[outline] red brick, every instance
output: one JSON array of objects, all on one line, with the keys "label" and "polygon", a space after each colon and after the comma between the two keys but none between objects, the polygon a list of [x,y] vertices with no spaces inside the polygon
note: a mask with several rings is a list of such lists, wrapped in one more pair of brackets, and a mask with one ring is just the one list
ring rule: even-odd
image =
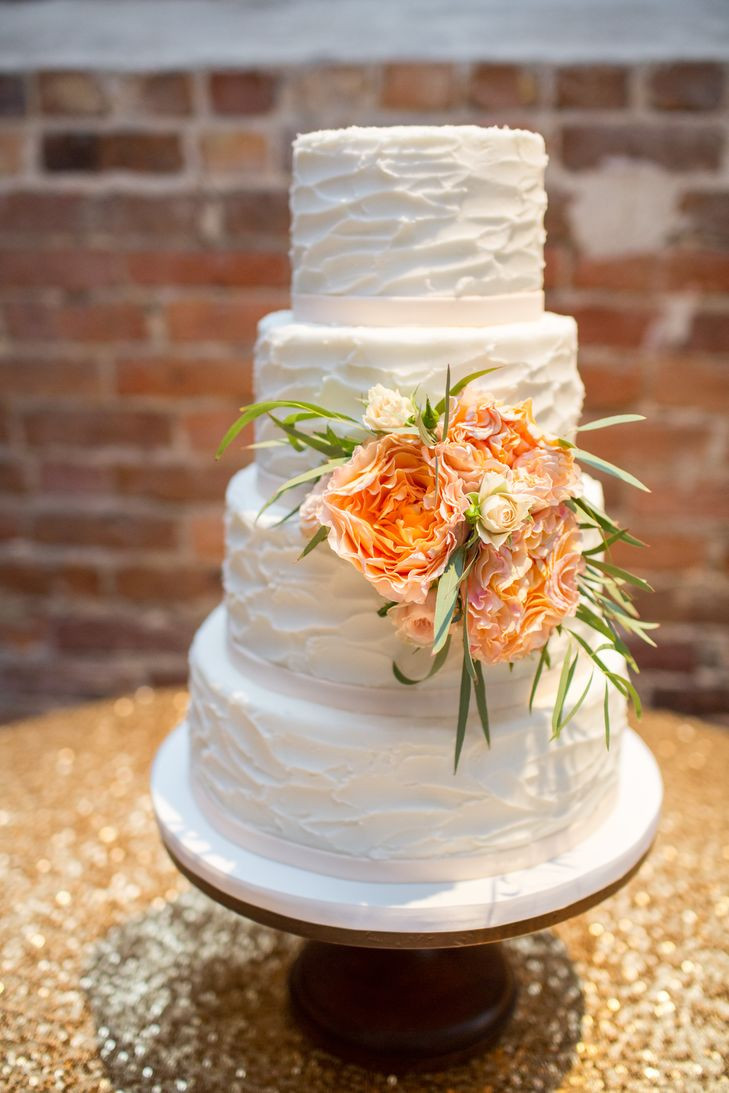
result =
[{"label": "red brick", "polygon": [[479,64],[474,67],[469,81],[468,98],[471,105],[485,109],[497,109],[526,106],[534,104],[537,98],[537,83],[534,73],[520,66],[509,64]]},{"label": "red brick", "polygon": [[677,250],[666,254],[664,260],[666,287],[670,290],[694,289],[706,293],[716,293],[729,294],[729,253],[702,251]]},{"label": "red brick", "polygon": [[24,75],[0,74],[0,117],[19,117],[25,114],[27,100],[26,81]]},{"label": "red brick", "polygon": [[144,114],[179,117],[191,115],[192,111],[192,85],[190,76],[183,72],[157,72],[127,78],[126,94],[131,110]]},{"label": "red brick", "polygon": [[[592,410],[623,410],[633,408],[641,396],[643,383],[641,370],[637,364],[626,367],[617,362],[606,362],[594,359],[582,354],[580,358],[580,370],[586,390],[586,406]],[[591,413],[586,413],[584,418],[589,419]]]},{"label": "red brick", "polygon": [[691,486],[668,480],[659,483],[652,481],[652,493],[646,494],[631,490],[625,494],[629,513],[635,513],[640,520],[664,518],[670,521],[679,521],[686,526],[691,526],[691,521],[704,521],[719,524],[729,519],[729,482],[704,479]]},{"label": "red brick", "polygon": [[21,513],[17,508],[13,508],[3,505],[0,509],[0,541],[8,541],[19,538],[24,529],[24,521]]},{"label": "red brick", "polygon": [[175,522],[168,518],[155,515],[125,513],[114,510],[103,512],[93,512],[65,510],[61,511],[51,510],[34,514],[32,518],[32,538],[40,542],[67,547],[104,547],[126,551],[134,549],[173,549],[177,543],[177,531]]},{"label": "red brick", "polygon": [[248,190],[222,195],[220,201],[223,217],[224,236],[228,242],[238,237],[274,237],[288,240],[290,221],[288,197],[287,191],[279,190]]},{"label": "red brick", "polygon": [[129,303],[85,303],[52,305],[36,300],[26,300],[5,304],[5,319],[10,335],[20,340],[34,341],[63,340],[86,342],[108,342],[140,340],[146,337],[145,313],[141,305]]},{"label": "red brick", "polygon": [[46,360],[11,357],[0,361],[0,389],[7,394],[26,396],[97,396],[100,392],[100,382],[97,363],[93,361],[66,360],[62,358]]},{"label": "red brick", "polygon": [[572,200],[572,196],[566,192],[550,188],[548,195],[548,203],[545,215],[545,228],[550,245],[559,244],[571,244],[571,229],[569,217],[569,206]]},{"label": "red brick", "polygon": [[264,170],[269,160],[269,150],[267,137],[262,133],[249,130],[215,130],[202,133],[200,140],[201,157],[206,170],[213,174],[233,174],[258,173]]},{"label": "red brick", "polygon": [[50,635],[50,628],[48,619],[30,610],[26,602],[19,607],[7,605],[0,617],[0,645],[5,655],[19,653],[25,658],[30,654],[37,654],[47,645]]},{"label": "red brick", "polygon": [[400,62],[385,65],[383,71],[383,82],[381,94],[381,103],[383,107],[397,110],[416,111],[447,110],[456,105],[460,97],[456,70],[453,65],[445,63],[419,62]]},{"label": "red brick", "polygon": [[586,345],[598,345],[631,348],[637,348],[642,344],[654,317],[652,313],[642,308],[630,309],[599,305],[577,305],[570,310],[577,321],[580,341]]},{"label": "red brick", "polygon": [[679,62],[660,66],[655,69],[649,82],[649,96],[651,104],[659,109],[672,110],[704,111],[715,109],[721,104],[725,85],[725,76],[723,66],[719,64],[706,62]]},{"label": "red brick", "polygon": [[0,194],[0,231],[10,235],[26,234],[46,240],[60,234],[72,235],[78,233],[82,228],[89,203],[85,196],[77,193],[56,193],[20,190]]},{"label": "red brick", "polygon": [[29,558],[24,560],[16,559],[0,559],[0,586],[11,593],[35,596],[47,596],[54,593],[96,596],[100,589],[99,573],[92,567],[75,564],[70,565],[47,563],[40,559]]},{"label": "red brick", "polygon": [[695,535],[676,534],[659,525],[654,525],[646,529],[639,523],[632,521],[629,529],[647,544],[647,549],[643,550],[617,544],[613,549],[613,558],[617,564],[625,566],[632,571],[649,574],[657,570],[682,571],[704,565],[706,561],[706,547],[704,541]]},{"label": "red brick", "polygon": [[660,404],[683,407],[695,407],[720,414],[729,412],[729,371],[724,361],[708,361],[688,356],[671,356],[658,362],[650,382],[649,395]]},{"label": "red brick", "polygon": [[693,243],[710,249],[725,250],[729,249],[729,191],[692,191],[685,194],[681,200],[680,207],[688,222],[688,236]]},{"label": "red brick", "polygon": [[222,501],[227,485],[232,473],[231,467],[214,461],[213,455],[217,443],[209,448],[209,460],[202,464],[166,464],[122,465],[116,469],[116,488],[120,494],[143,497],[166,502]]},{"label": "red brick", "polygon": [[69,70],[40,73],[38,77],[38,94],[42,112],[51,115],[99,116],[108,112],[109,108],[108,98],[99,78],[90,72]]},{"label": "red brick", "polygon": [[20,462],[10,459],[6,459],[0,456],[0,492],[17,494],[26,492],[27,488],[27,483],[24,464]]},{"label": "red brick", "polygon": [[[186,414],[182,420],[182,428],[191,449],[212,456],[226,432],[238,415],[236,404],[232,401],[223,407],[209,410],[198,410]],[[230,450],[231,456],[233,452],[240,466],[241,452],[244,446],[253,442],[252,427],[248,427]],[[246,452],[243,459],[246,463],[250,461],[251,454]],[[230,468],[230,455],[227,459]],[[239,406],[245,403],[242,399]]]},{"label": "red brick", "polygon": [[674,682],[659,682],[654,689],[653,704],[658,708],[664,708],[699,717],[708,717],[715,714],[725,714],[729,706],[729,686],[717,684],[703,684],[690,675],[686,675],[681,680]]},{"label": "red brick", "polygon": [[170,340],[179,342],[188,341],[238,343],[250,344],[255,340],[258,322],[266,313],[286,306],[289,300],[285,294],[271,294],[251,296],[231,294],[228,298],[194,297],[172,301],[165,309]]},{"label": "red brick", "polygon": [[652,485],[656,478],[675,477],[677,471],[683,467],[688,459],[701,462],[707,455],[710,437],[706,427],[698,425],[673,425],[652,420],[616,426],[586,434],[580,440],[588,450],[608,460],[636,473],[638,477],[649,478],[648,485]]},{"label": "red brick", "polygon": [[285,252],[266,251],[149,251],[127,254],[126,259],[130,279],[139,284],[158,285],[184,285],[236,287],[288,287],[290,275],[288,257]]},{"label": "red brick", "polygon": [[153,616],[141,617],[137,614],[132,617],[125,617],[118,612],[108,613],[95,612],[59,618],[54,623],[55,638],[58,648],[64,651],[77,653],[106,651],[161,652],[174,652],[183,651],[188,647],[194,632],[194,623],[181,619],[162,621]]},{"label": "red brick", "polygon": [[222,396],[243,401],[250,401],[250,362],[241,359],[201,360],[135,358],[118,362],[116,370],[118,392],[123,395],[153,395],[171,398],[209,397]]},{"label": "red brick", "polygon": [[659,288],[661,283],[661,264],[658,256],[649,254],[598,259],[581,256],[576,261],[573,274],[574,286],[582,288],[608,289],[619,292],[628,292],[649,293]]},{"label": "red brick", "polygon": [[141,603],[158,603],[189,604],[197,600],[210,601],[219,596],[221,591],[221,579],[218,567],[195,565],[168,564],[163,566],[140,565],[124,567],[116,573],[115,582],[117,594],[126,599]]},{"label": "red brick", "polygon": [[8,177],[22,172],[26,156],[27,143],[25,134],[18,132],[11,132],[0,132],[0,176]]},{"label": "red brick", "polygon": [[294,69],[287,72],[287,97],[298,111],[307,111],[317,115],[330,110],[334,104],[338,110],[347,111],[371,108],[374,98],[373,68],[359,65],[330,65],[318,64],[300,71]]},{"label": "red brick", "polygon": [[697,313],[693,318],[685,347],[694,350],[725,354],[729,353],[729,313],[715,313],[706,311]]},{"label": "red brick", "polygon": [[571,263],[570,256],[565,247],[547,245],[544,254],[545,261],[544,276],[544,288],[548,291],[556,288],[565,287],[571,279]]},{"label": "red brick", "polygon": [[562,132],[562,160],[569,169],[578,170],[597,167],[606,160],[617,158],[649,161],[672,171],[699,170],[719,170],[722,161],[724,138],[722,130],[716,126],[706,126],[633,122],[624,124],[586,124],[566,125]]},{"label": "red brick", "polygon": [[628,97],[628,70],[622,67],[610,65],[592,64],[588,65],[571,65],[558,69],[556,73],[556,106],[563,109],[612,109],[626,107]]},{"label": "red brick", "polygon": [[221,513],[216,511],[210,514],[201,514],[190,517],[188,521],[188,533],[195,556],[202,561],[210,562],[218,564],[222,562],[224,554],[224,526]]},{"label": "red brick", "polygon": [[113,171],[124,171],[136,173],[176,173],[184,166],[179,134],[171,133],[133,131],[47,133],[43,138],[42,152],[45,169],[50,172],[68,172],[97,173]]},{"label": "red brick", "polygon": [[253,115],[269,113],[275,105],[279,80],[273,73],[256,70],[244,70],[242,71],[221,71],[212,73],[209,78],[209,89],[212,108],[215,113],[227,115]]},{"label": "red brick", "polygon": [[49,494],[109,494],[114,480],[109,467],[89,463],[87,459],[83,463],[55,460],[42,463],[40,469],[40,484],[43,491]]},{"label": "red brick", "polygon": [[121,256],[114,252],[79,249],[46,250],[6,249],[0,252],[0,283],[15,287],[31,287],[52,286],[73,291],[104,287],[118,284],[122,278],[124,268]]},{"label": "red brick", "polygon": [[639,641],[630,644],[641,670],[678,671],[693,671],[698,665],[697,651],[695,644],[685,641],[658,639],[656,648]]},{"label": "red brick", "polygon": [[135,410],[95,407],[91,409],[65,408],[57,411],[39,410],[29,412],[24,415],[25,433],[30,444],[40,447],[59,444],[76,447],[130,447],[144,450],[167,447],[171,442],[171,422],[167,413],[139,409]]}]

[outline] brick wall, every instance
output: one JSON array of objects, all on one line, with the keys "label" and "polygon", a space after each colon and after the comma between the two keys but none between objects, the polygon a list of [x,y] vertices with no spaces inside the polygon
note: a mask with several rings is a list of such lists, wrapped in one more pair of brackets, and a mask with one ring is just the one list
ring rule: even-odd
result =
[{"label": "brick wall", "polygon": [[522,67],[511,65],[400,64],[255,71],[149,73],[47,72],[0,76],[0,591],[0,676],[2,715],[184,678],[186,650],[196,625],[218,597],[223,489],[237,458],[216,466],[211,452],[238,405],[250,397],[250,350],[259,316],[287,302],[287,189],[290,139],[297,130],[357,122],[502,122],[541,129],[550,151],[547,283],[552,307],[578,317],[589,414],[639,409],[651,418],[644,426],[594,435],[593,448],[637,470],[654,488],[650,497],[609,486],[610,504],[653,546],[644,569],[659,590],[644,610],[664,623],[659,650],[641,653],[643,693],[656,704],[716,715],[729,707],[729,594],[727,441],[729,310],[729,191],[726,70],[714,63],[648,66]]}]

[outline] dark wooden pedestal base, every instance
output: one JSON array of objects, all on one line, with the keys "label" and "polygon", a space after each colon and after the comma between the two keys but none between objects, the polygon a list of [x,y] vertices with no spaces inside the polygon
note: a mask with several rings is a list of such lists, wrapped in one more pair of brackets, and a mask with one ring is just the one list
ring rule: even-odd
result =
[{"label": "dark wooden pedestal base", "polygon": [[511,1015],[516,995],[515,982],[503,950],[498,943],[460,948],[438,949],[368,949],[314,941],[306,944],[293,966],[289,980],[293,1010],[308,1035],[322,1047],[346,1059],[387,1072],[436,1069],[459,1062],[489,1045],[497,1038]]}]

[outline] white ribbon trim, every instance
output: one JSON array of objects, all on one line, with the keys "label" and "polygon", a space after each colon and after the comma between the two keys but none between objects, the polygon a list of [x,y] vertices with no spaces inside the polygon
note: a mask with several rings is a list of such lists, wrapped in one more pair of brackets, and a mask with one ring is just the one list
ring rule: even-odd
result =
[{"label": "white ribbon trim", "polygon": [[539,291],[488,296],[438,297],[381,297],[293,294],[292,309],[295,321],[331,325],[389,327],[411,326],[440,327],[481,327],[539,320],[544,312],[544,293]]},{"label": "white ribbon trim", "polygon": [[586,817],[575,819],[562,831],[515,848],[492,850],[478,856],[422,859],[387,859],[359,858],[298,844],[250,827],[215,802],[195,777],[191,768],[189,780],[195,802],[209,822],[223,835],[245,850],[264,858],[311,872],[357,881],[387,883],[455,882],[490,877],[534,867],[569,851],[590,836],[607,818],[614,807],[617,796],[617,779],[607,788],[597,806],[584,810]]}]

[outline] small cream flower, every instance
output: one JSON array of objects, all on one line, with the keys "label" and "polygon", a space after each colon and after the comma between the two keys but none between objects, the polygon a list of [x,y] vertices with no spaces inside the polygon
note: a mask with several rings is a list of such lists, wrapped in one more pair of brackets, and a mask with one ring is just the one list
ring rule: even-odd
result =
[{"label": "small cream flower", "polygon": [[411,400],[403,396],[399,391],[377,384],[368,390],[368,401],[363,420],[366,427],[374,431],[388,432],[404,426],[413,415],[413,406]]},{"label": "small cream flower", "polygon": [[520,527],[528,515],[535,500],[531,495],[516,491],[510,476],[495,471],[486,473],[483,477],[478,496],[479,515],[477,525],[478,535],[484,543],[489,543],[498,549],[512,533]]}]

